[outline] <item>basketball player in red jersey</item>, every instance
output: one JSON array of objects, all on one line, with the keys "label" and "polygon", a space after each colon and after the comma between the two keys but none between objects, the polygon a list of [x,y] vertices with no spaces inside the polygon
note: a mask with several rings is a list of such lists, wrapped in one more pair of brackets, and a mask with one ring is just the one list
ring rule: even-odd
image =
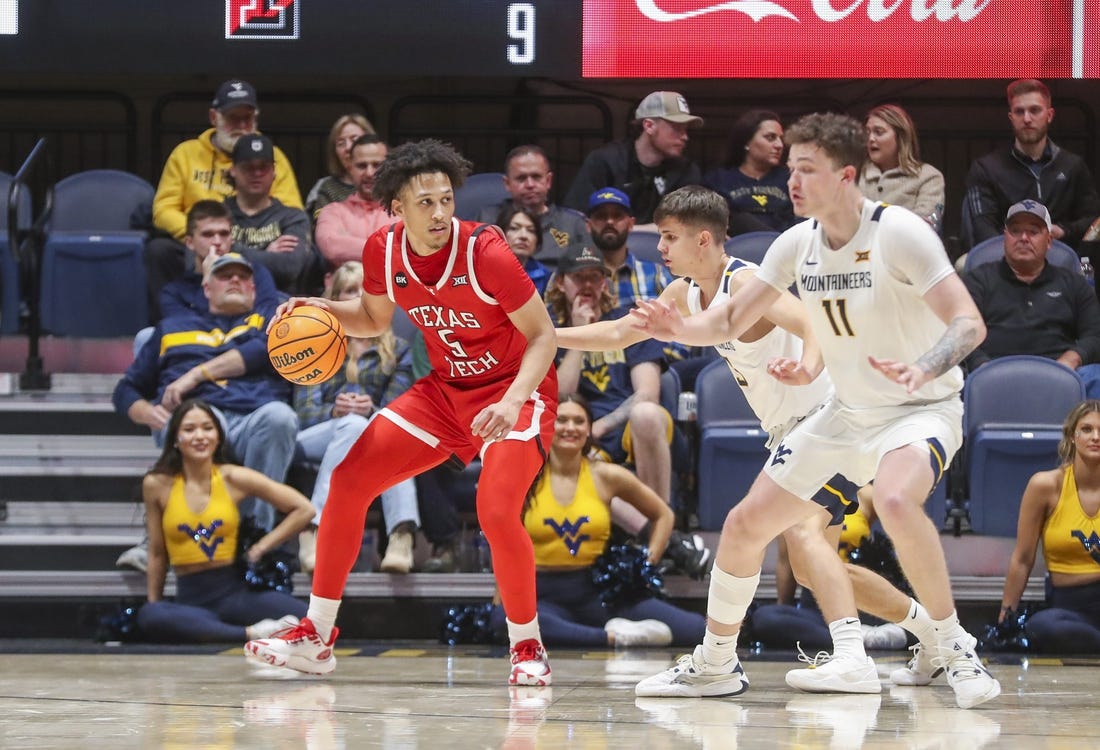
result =
[{"label": "basketball player in red jersey", "polygon": [[553,360],[557,346],[554,328],[540,297],[497,228],[454,218],[454,190],[469,172],[470,163],[448,145],[427,139],[394,148],[376,174],[375,195],[399,221],[369,237],[363,253],[364,281],[361,300],[333,301],[316,298],[293,298],[277,309],[274,322],[297,305],[309,304],[329,308],[351,337],[376,336],[390,324],[395,305],[400,305],[423,333],[433,370],[376,416],[333,474],[328,499],[318,532],[316,564],[308,613],[297,627],[245,644],[246,656],[264,663],[322,675],[336,668],[332,649],[338,630],[334,625],[347,577],[357,556],[368,505],[386,488],[451,459],[467,462],[479,454],[484,464],[477,489],[477,514],[489,544],[509,631],[512,666],[508,684],[550,685],[551,673],[537,623],[533,547],[519,520],[525,493],[543,463],[552,438],[558,392]]}]

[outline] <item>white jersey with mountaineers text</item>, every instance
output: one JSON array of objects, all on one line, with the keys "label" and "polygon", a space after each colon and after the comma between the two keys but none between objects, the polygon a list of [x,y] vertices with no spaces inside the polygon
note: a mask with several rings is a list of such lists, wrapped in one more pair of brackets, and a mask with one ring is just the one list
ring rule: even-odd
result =
[{"label": "white jersey with mountaineers text", "polygon": [[947,328],[923,299],[923,295],[954,271],[937,234],[920,218],[906,209],[864,200],[859,228],[848,243],[836,250],[829,247],[820,224],[814,220],[802,222],[783,233],[770,247],[757,276],[779,290],[795,282],[835,388],[837,404],[852,410],[935,402],[955,397],[962,388],[962,372],[957,366],[912,394],[870,367],[868,355],[912,364],[933,347]]},{"label": "white jersey with mountaineers text", "polygon": [[[811,384],[804,386],[786,386],[767,373],[767,363],[774,357],[787,357],[797,361],[802,356],[802,340],[795,335],[776,326],[757,341],[747,342],[736,340],[714,345],[717,352],[725,359],[751,407],[759,419],[764,430],[771,433],[805,416],[831,396],[832,385],[827,372],[823,371]],[[736,258],[729,258],[717,291],[707,308],[718,305],[729,299],[731,279],[736,273],[759,270],[756,265]],[[702,311],[701,288],[694,282],[689,281],[687,304],[691,315]]]}]

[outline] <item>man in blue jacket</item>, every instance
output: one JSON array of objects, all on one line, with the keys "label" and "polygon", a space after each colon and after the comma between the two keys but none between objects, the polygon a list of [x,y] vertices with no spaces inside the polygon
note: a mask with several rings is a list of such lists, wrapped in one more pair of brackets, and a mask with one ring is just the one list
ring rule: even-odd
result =
[{"label": "man in blue jacket", "polygon": [[[291,385],[274,372],[267,356],[265,326],[274,309],[256,309],[253,267],[247,259],[236,253],[227,253],[211,264],[202,284],[209,304],[207,310],[186,309],[163,319],[116,386],[112,399],[116,410],[138,424],[149,426],[159,446],[172,410],[186,398],[197,397],[206,400],[222,418],[229,458],[279,481],[284,480],[294,452],[299,419],[289,403]],[[273,528],[274,508],[252,497],[241,504],[241,512],[265,529]]]}]

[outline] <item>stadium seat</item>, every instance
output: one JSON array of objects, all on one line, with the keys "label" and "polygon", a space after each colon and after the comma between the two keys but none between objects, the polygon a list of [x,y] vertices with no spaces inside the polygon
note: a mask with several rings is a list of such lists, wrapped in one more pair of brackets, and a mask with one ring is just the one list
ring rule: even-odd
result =
[{"label": "stadium seat", "polygon": [[[0,335],[8,335],[18,332],[20,313],[20,267],[16,257],[17,248],[11,246],[8,233],[8,203],[13,177],[0,171],[0,194],[3,198],[3,204],[0,210]],[[29,189],[24,188],[19,191],[17,214],[17,228],[24,230],[31,226],[31,205]]]},{"label": "stadium seat", "polygon": [[1070,410],[1085,397],[1084,384],[1075,372],[1048,358],[1020,355],[999,358],[979,367],[967,377],[964,388],[964,460],[969,486],[970,524],[975,533],[1007,537],[1015,537],[1021,497],[1028,481],[1035,472],[1054,468],[1058,464],[1057,447],[1060,440],[1062,423]]},{"label": "stadium seat", "polygon": [[[1000,235],[979,242],[967,253],[964,265],[964,272],[969,271],[977,266],[998,261],[1004,256],[1004,236]],[[1058,240],[1052,240],[1051,246],[1046,257],[1047,261],[1053,265],[1060,266],[1073,270],[1080,271],[1081,259],[1075,251],[1064,243]]]},{"label": "stadium seat", "polygon": [[746,233],[732,237],[725,242],[725,251],[727,255],[757,264],[762,261],[768,249],[780,233],[769,231],[759,231]]},{"label": "stadium seat", "polygon": [[[683,510],[685,503],[688,499],[686,490],[691,486],[690,475],[694,469],[691,463],[691,437],[678,425],[674,428],[672,442],[670,446],[672,477],[671,500],[674,507]],[[677,372],[671,368],[662,373],[660,381],[659,402],[676,422],[678,414],[679,395],[682,389],[680,378]]]},{"label": "stadium seat", "polygon": [[483,208],[497,205],[511,197],[503,183],[503,174],[498,172],[472,174],[465,181],[462,186],[455,191],[455,214],[460,220],[475,221],[479,213]]},{"label": "stadium seat", "polygon": [[43,329],[55,335],[97,338],[131,336],[148,323],[146,276],[143,258],[146,233],[132,228],[132,218],[138,209],[152,200],[155,191],[147,181],[128,173],[114,170],[92,170],[75,174],[60,181],[51,189],[42,262],[41,311]]},{"label": "stadium seat", "polygon": [[765,445],[768,436],[735,381],[727,363],[721,359],[708,364],[700,373],[696,381],[699,437],[698,478],[698,514],[700,529],[719,530],[729,510],[744,497],[769,455]]},{"label": "stadium seat", "polygon": [[658,249],[660,237],[659,233],[646,230],[634,230],[629,233],[627,244],[628,251],[637,259],[653,262],[663,266],[664,262]]}]

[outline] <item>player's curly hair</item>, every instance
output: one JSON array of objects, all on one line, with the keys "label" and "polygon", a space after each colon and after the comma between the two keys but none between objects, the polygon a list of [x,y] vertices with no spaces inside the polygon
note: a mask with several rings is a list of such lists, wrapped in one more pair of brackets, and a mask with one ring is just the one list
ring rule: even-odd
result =
[{"label": "player's curly hair", "polygon": [[784,135],[784,141],[788,146],[806,144],[819,147],[834,163],[839,169],[851,164],[859,175],[867,158],[867,135],[863,124],[851,116],[834,113],[814,113],[802,117],[787,129]]},{"label": "player's curly hair", "polygon": [[449,178],[452,188],[457,190],[472,170],[472,163],[456,151],[453,146],[435,139],[427,139],[403,144],[390,151],[376,173],[373,194],[392,216],[392,203],[411,180],[419,175],[441,173]]}]

